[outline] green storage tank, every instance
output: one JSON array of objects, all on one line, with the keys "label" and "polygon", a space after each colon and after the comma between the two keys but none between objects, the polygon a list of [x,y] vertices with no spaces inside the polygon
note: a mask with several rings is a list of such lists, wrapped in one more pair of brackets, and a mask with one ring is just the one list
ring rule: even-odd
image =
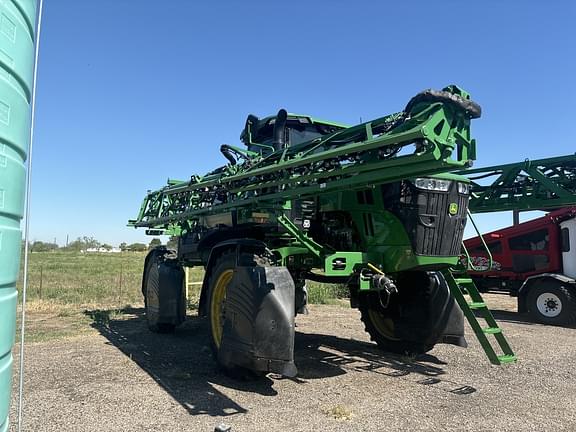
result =
[{"label": "green storage tank", "polygon": [[25,182],[25,162],[28,152],[30,120],[30,106],[33,80],[34,40],[37,0],[1,0],[0,5],[0,432],[7,432],[12,370],[12,349],[15,339],[17,298],[16,283],[19,272],[21,245],[21,233],[20,224],[24,210]]}]

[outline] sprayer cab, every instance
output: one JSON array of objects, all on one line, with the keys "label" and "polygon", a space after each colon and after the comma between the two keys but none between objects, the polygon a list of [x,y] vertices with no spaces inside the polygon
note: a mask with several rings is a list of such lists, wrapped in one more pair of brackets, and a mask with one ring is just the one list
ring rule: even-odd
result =
[{"label": "sprayer cab", "polygon": [[293,146],[346,129],[348,126],[341,124],[315,119],[309,116],[288,113],[282,108],[276,115],[267,117],[260,119],[256,116],[252,114],[248,115],[245,126],[240,135],[240,140],[247,146],[249,151],[255,152],[263,155],[267,155],[275,151],[288,147]]}]

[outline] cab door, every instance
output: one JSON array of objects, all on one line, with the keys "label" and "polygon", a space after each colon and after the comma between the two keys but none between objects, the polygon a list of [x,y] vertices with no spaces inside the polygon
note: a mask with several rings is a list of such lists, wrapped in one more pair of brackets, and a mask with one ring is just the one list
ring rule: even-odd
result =
[{"label": "cab door", "polygon": [[571,278],[576,279],[576,218],[560,222],[561,236],[562,263],[563,265],[563,274]]}]

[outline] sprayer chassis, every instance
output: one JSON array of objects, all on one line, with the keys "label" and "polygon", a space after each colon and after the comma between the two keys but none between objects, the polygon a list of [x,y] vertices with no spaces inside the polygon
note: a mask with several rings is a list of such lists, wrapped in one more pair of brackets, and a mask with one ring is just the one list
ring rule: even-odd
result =
[{"label": "sprayer chassis", "polygon": [[[177,288],[182,276],[182,266],[203,266],[206,270],[198,311],[209,318],[215,357],[226,370],[239,368],[290,375],[296,374],[293,358],[294,314],[306,310],[306,280],[347,284],[352,306],[359,308],[368,333],[386,351],[423,353],[441,341],[464,346],[463,316],[454,299],[449,269],[457,265],[466,217],[469,188],[467,178],[447,173],[470,166],[475,156],[475,142],[470,137],[470,119],[480,116],[480,108],[461,90],[452,85],[441,92],[426,91],[413,98],[403,111],[352,127],[281,112],[262,120],[250,115],[241,136],[248,151],[224,144],[220,149],[230,163],[202,177],[194,176],[187,182],[170,181],[164,189],[147,194],[137,219],[129,223],[136,227],[147,227],[149,234],[169,233],[180,237],[177,255],[162,249],[152,251],[146,260],[143,287],[150,327],[156,330],[170,329],[183,320],[181,292]],[[293,138],[300,134],[312,138],[302,141]]]}]

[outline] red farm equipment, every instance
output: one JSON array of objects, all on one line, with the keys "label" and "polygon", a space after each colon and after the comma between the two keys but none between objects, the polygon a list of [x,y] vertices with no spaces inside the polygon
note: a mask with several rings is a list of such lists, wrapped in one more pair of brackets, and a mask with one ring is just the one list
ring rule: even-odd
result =
[{"label": "red farm equipment", "polygon": [[484,240],[492,257],[492,261],[479,237],[469,239],[464,242],[470,256],[474,270],[468,271],[480,291],[495,291],[507,293],[518,298],[518,312],[528,312],[534,320],[545,324],[562,325],[570,325],[576,323],[576,207],[570,207],[551,212],[542,217],[483,235]]}]

